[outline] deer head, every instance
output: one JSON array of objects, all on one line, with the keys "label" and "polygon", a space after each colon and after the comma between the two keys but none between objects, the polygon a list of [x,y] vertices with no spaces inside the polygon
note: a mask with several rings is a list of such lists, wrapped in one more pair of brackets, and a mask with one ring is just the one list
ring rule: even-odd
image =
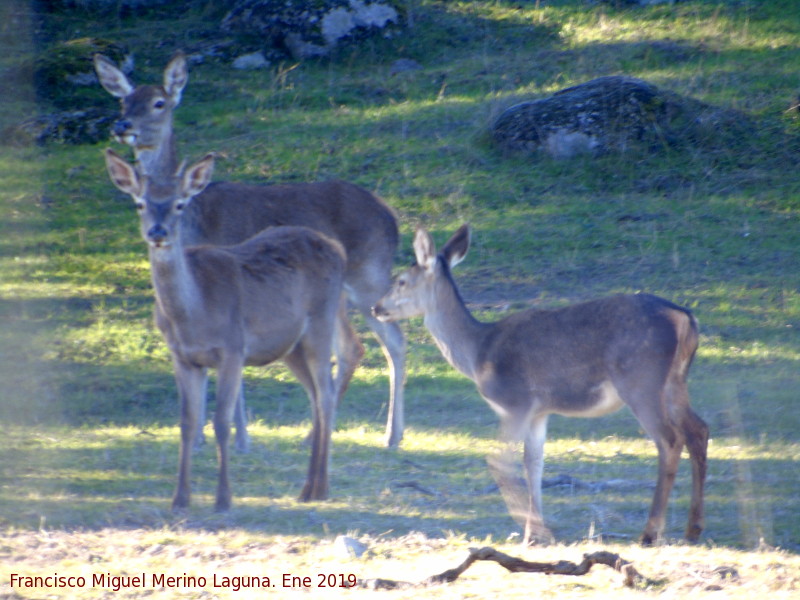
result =
[{"label": "deer head", "polygon": [[112,133],[119,142],[132,146],[137,150],[150,150],[162,147],[172,135],[172,113],[180,102],[182,92],[188,80],[188,71],[185,54],[177,52],[164,69],[163,85],[150,85],[134,86],[116,65],[107,58],[99,54],[94,55],[95,69],[101,84],[111,95],[119,99],[121,103],[121,115],[112,127]]},{"label": "deer head", "polygon": [[168,247],[179,240],[179,226],[182,213],[193,197],[201,193],[210,182],[214,164],[214,154],[209,154],[185,170],[181,169],[169,180],[157,182],[139,174],[135,168],[110,149],[105,152],[106,165],[111,180],[119,189],[132,197],[140,217],[141,233],[146,242],[153,248]]}]

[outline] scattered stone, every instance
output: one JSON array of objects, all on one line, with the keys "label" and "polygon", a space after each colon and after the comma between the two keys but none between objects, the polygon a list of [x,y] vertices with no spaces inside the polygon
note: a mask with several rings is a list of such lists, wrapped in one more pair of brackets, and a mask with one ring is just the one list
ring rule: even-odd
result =
[{"label": "scattered stone", "polygon": [[296,59],[302,59],[328,55],[345,40],[354,40],[379,32],[389,36],[401,23],[400,11],[393,5],[400,0],[377,0],[370,2],[359,0],[296,0],[290,3],[283,0],[237,0],[222,21],[221,28],[224,34],[234,34],[244,44],[262,51],[267,59],[285,59],[287,54]]},{"label": "scattered stone", "polygon": [[232,65],[234,69],[243,70],[251,70],[263,68],[267,68],[270,64],[268,60],[264,56],[261,51],[243,55],[238,57],[233,61]]},{"label": "scattered stone", "polygon": [[343,558],[360,558],[368,549],[367,545],[351,537],[343,535],[340,535],[335,539],[333,547],[338,557]]}]

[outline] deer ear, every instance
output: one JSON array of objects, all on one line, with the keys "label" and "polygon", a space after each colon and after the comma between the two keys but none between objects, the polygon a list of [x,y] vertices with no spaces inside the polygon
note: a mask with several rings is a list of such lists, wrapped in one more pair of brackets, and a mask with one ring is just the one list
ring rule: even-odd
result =
[{"label": "deer ear", "polygon": [[105,159],[108,172],[111,180],[118,189],[134,197],[139,196],[142,188],[142,182],[135,169],[111,149],[105,150]]},{"label": "deer ear", "polygon": [[192,197],[202,192],[207,186],[210,183],[214,165],[214,154],[208,154],[202,159],[187,169],[183,175],[182,180],[182,191],[184,196],[188,197]]},{"label": "deer ear", "polygon": [[183,90],[188,81],[188,71],[186,57],[182,51],[178,51],[172,58],[165,69],[164,76],[164,88],[168,95],[172,98],[175,105],[179,104]]},{"label": "deer ear", "polygon": [[460,263],[465,257],[469,248],[471,235],[469,224],[464,224],[457,230],[443,248],[441,253],[451,268]]},{"label": "deer ear", "polygon": [[134,87],[123,73],[116,67],[112,61],[100,54],[95,54],[93,58],[96,73],[99,81],[102,86],[108,93],[117,98],[122,98],[126,97],[133,92]]},{"label": "deer ear", "polygon": [[424,268],[429,269],[434,266],[436,259],[436,253],[435,244],[430,234],[425,230],[421,228],[416,232],[413,244],[417,264]]}]

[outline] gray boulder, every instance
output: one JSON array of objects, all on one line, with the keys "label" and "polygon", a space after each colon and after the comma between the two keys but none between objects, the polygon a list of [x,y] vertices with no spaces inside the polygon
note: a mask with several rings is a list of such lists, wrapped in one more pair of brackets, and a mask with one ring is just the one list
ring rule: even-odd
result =
[{"label": "gray boulder", "polygon": [[289,55],[296,59],[300,59],[327,55],[345,40],[357,39],[376,34],[390,35],[401,26],[401,13],[398,9],[397,0],[237,0],[234,7],[227,13],[221,24],[222,31],[227,34],[233,34],[249,43],[253,49],[262,50],[268,59],[279,59]]},{"label": "gray boulder", "polygon": [[740,112],[716,107],[662,89],[642,80],[618,75],[600,78],[562,90],[548,98],[520,103],[505,110],[493,124],[491,133],[496,144],[504,150],[542,153],[559,158],[631,151],[656,151],[667,147],[698,146],[707,148],[725,146],[751,130],[750,120]]}]

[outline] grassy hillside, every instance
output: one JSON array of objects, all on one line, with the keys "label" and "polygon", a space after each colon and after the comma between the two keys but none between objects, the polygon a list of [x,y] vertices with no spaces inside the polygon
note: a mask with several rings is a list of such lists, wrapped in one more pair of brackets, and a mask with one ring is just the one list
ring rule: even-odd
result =
[{"label": "grassy hillside", "polygon": [[[587,485],[546,488],[544,514],[562,545],[524,551],[506,539],[516,529],[486,469],[485,457],[495,451],[496,419],[471,385],[444,362],[419,321],[408,323],[407,437],[397,453],[381,446],[388,394],[386,363],[376,343],[364,332],[368,352],[343,403],[334,435],[330,501],[297,504],[309,452],[301,443],[311,421],[304,393],[282,366],[248,370],[246,384],[252,420],[253,452],[233,459],[234,510],[223,516],[211,513],[217,461],[209,444],[195,460],[195,505],[186,516],[168,510],[177,460],[177,409],[168,353],[151,321],[152,297],[146,253],[132,204],[108,182],[101,151],[113,141],[92,146],[0,147],[0,527],[0,597],[42,597],[42,590],[9,589],[6,564],[18,574],[156,572],[233,575],[248,572],[342,572],[418,581],[461,562],[468,546],[492,544],[532,560],[580,560],[581,552],[610,547],[662,583],[653,590],[680,595],[721,586],[732,597],[791,594],[800,584],[799,418],[794,404],[800,384],[800,179],[797,174],[800,12],[793,1],[688,1],[645,8],[574,0],[523,2],[410,0],[414,26],[404,36],[342,49],[332,60],[276,64],[266,71],[238,72],[212,60],[194,66],[175,120],[181,155],[191,159],[218,151],[216,178],[255,182],[293,182],[342,177],[380,194],[397,212],[403,238],[397,268],[411,262],[410,239],[417,225],[426,225],[441,244],[463,221],[474,225],[474,247],[455,273],[468,303],[486,321],[526,306],[547,307],[622,291],[647,290],[691,307],[701,323],[701,346],[689,380],[694,406],[711,427],[706,534],[697,548],[681,544],[689,493],[688,459],[674,491],[666,530],[672,545],[645,551],[633,543],[645,522],[655,475],[655,452],[629,411],[594,420],[552,418],[544,477],[566,474]],[[742,111],[758,122],[757,134],[722,149],[560,160],[498,153],[488,139],[489,126],[502,109],[522,99],[537,98],[601,75],[631,75],[703,101]],[[216,16],[210,8],[98,19],[77,9],[37,22],[27,1],[17,0],[0,8],[0,69],[66,40],[89,35],[126,43],[137,55],[136,82],[157,82],[172,51],[201,47]],[[611,572],[570,580],[500,573],[499,567],[479,566],[451,587],[430,591],[431,598],[518,597],[567,591],[579,597],[619,592]],[[1,99],[0,128],[49,108],[21,81]],[[332,540],[347,532],[371,545],[363,560],[336,558]],[[415,59],[422,69],[392,75],[391,64],[399,58]],[[723,564],[737,567],[739,578],[720,579],[712,571]],[[198,598],[203,590],[146,591]],[[79,597],[104,597],[105,589],[74,590]],[[114,100],[100,92],[96,103],[113,107]]]}]

